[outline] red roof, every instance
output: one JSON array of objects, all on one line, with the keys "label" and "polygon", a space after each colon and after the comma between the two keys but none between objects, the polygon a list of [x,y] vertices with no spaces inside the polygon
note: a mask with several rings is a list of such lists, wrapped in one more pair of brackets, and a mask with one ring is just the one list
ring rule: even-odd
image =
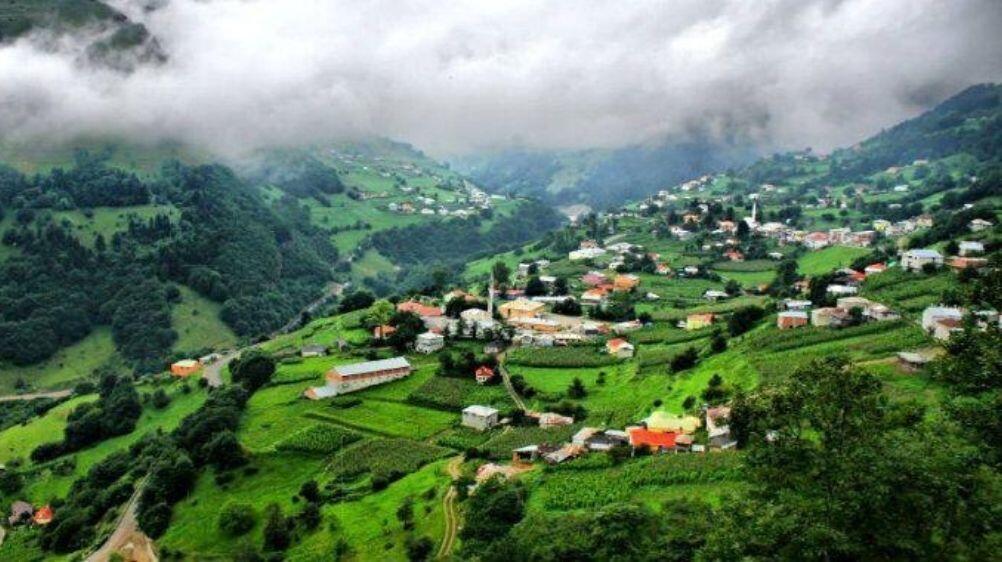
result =
[{"label": "red roof", "polygon": [[489,367],[485,365],[480,367],[476,369],[475,374],[475,379],[491,379],[494,375],[494,370]]},{"label": "red roof", "polygon": [[623,346],[630,344],[624,339],[618,338],[608,340],[607,345],[608,349],[615,351],[619,349]]},{"label": "red roof", "polygon": [[34,514],[33,519],[35,523],[41,525],[45,525],[49,523],[53,520],[53,512],[50,506],[46,505],[37,510]]},{"label": "red roof", "polygon": [[396,332],[396,328],[392,326],[388,325],[381,325],[373,329],[373,337],[377,339],[381,339],[389,336]]},{"label": "red roof", "polygon": [[399,303],[396,307],[397,311],[402,312],[410,312],[422,317],[436,317],[444,315],[440,308],[434,306],[430,306],[414,301],[405,301],[407,302]]},{"label": "red roof", "polygon": [[635,447],[641,446],[670,448],[675,446],[676,434],[672,432],[656,432],[641,428],[636,428],[629,431],[630,440],[630,444]]}]

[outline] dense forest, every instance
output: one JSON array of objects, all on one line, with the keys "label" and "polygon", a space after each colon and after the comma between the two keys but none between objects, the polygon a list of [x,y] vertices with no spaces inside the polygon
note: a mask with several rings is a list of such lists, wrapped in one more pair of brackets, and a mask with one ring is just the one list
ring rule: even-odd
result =
[{"label": "dense forest", "polygon": [[[118,350],[141,370],[157,370],[177,338],[170,321],[170,308],[179,298],[178,284],[186,285],[222,305],[222,319],[240,335],[261,335],[282,325],[319,294],[329,280],[338,255],[326,233],[311,226],[305,212],[290,194],[269,206],[228,169],[221,166],[187,167],[175,162],[166,164],[153,181],[106,166],[105,159],[81,152],[73,168],[26,176],[8,167],[0,168],[0,205],[15,218],[1,240],[14,251],[0,267],[0,358],[22,365],[37,362],[89,334],[95,326],[110,325]],[[93,241],[81,241],[69,223],[52,218],[55,211],[141,205],[156,202],[180,209],[179,221],[161,213],[145,221],[132,218],[124,231],[116,232],[108,241],[99,233]]]}]

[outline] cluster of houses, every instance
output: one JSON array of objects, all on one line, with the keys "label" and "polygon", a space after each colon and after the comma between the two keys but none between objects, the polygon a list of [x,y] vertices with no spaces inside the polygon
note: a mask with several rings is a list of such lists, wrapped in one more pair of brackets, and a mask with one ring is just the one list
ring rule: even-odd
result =
[{"label": "cluster of houses", "polygon": [[790,299],[785,300],[783,304],[784,309],[777,314],[777,327],[782,330],[796,328],[808,325],[819,327],[836,328],[850,324],[853,320],[853,309],[859,310],[861,321],[887,321],[900,319],[900,315],[881,303],[857,296],[850,296],[837,299],[835,307],[824,307],[813,309],[811,301]]},{"label": "cluster of houses", "polygon": [[[439,201],[430,197],[418,195],[411,200],[400,202],[389,202],[386,207],[389,212],[402,214],[418,214],[432,216],[467,218],[478,215],[482,211],[492,208],[494,199],[502,199],[499,195],[491,195],[467,182],[464,183],[465,197],[458,197],[450,201]],[[402,185],[400,189],[406,193],[413,191],[413,189]]]},{"label": "cluster of houses", "polygon": [[[640,452],[655,454],[672,453],[699,453],[732,449],[737,445],[729,426],[730,408],[726,406],[705,407],[699,416],[675,416],[662,411],[656,411],[639,423],[620,429],[584,427],[573,434],[570,441],[561,443],[544,442],[523,446],[513,450],[511,465],[487,463],[478,470],[476,481],[480,482],[498,474],[509,476],[519,472],[532,463],[542,461],[551,464],[559,464],[593,452],[606,452],[619,447],[628,447],[634,455]],[[491,416],[496,419],[497,411],[483,406],[472,406],[464,411],[464,425],[480,430],[494,426],[480,423],[482,416]],[[706,437],[704,442],[697,443],[695,433],[705,427]],[[468,424],[466,420],[467,414],[476,420]]]},{"label": "cluster of houses", "polygon": [[[964,318],[969,312],[963,308],[937,305],[928,307],[922,311],[921,326],[925,332],[940,341],[947,341],[955,333],[963,330]],[[984,329],[991,324],[1002,327],[999,312],[992,310],[969,311],[973,321],[979,328]]]},{"label": "cluster of houses", "polygon": [[928,267],[939,268],[946,265],[956,270],[969,269],[984,269],[988,264],[987,258],[981,257],[985,252],[984,243],[977,241],[961,241],[958,245],[958,251],[956,256],[945,257],[939,251],[932,249],[914,249],[901,253],[901,265],[904,270],[915,272],[921,271]]}]

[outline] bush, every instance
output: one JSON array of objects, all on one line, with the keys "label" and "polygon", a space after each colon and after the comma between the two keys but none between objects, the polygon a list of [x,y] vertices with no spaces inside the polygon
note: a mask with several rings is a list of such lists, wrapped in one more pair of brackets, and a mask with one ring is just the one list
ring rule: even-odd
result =
[{"label": "bush", "polygon": [[234,537],[243,535],[250,531],[254,526],[256,522],[256,514],[252,506],[247,504],[235,503],[227,503],[219,513],[218,521],[218,525],[221,531],[226,534]]}]

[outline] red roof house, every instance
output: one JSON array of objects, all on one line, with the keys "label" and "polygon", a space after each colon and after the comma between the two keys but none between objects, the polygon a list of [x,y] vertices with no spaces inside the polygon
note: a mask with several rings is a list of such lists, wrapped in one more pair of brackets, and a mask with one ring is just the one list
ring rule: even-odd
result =
[{"label": "red roof house", "polygon": [[426,305],[416,301],[408,301],[397,304],[396,309],[399,312],[410,312],[422,317],[437,317],[443,315],[443,311],[438,307]]},{"label": "red roof house", "polygon": [[495,375],[494,370],[488,366],[484,365],[477,368],[475,372],[475,376],[476,382],[480,384],[484,384],[490,381]]},{"label": "red roof house", "polygon": [[46,525],[50,523],[53,519],[53,510],[49,505],[45,505],[37,510],[34,514],[33,519],[35,524],[42,525]]},{"label": "red roof house", "polygon": [[675,447],[676,443],[676,433],[670,432],[658,432],[652,431],[642,428],[634,428],[629,430],[629,435],[630,445],[635,448],[646,447],[653,450],[671,449]]},{"label": "red roof house", "polygon": [[374,339],[381,340],[391,335],[396,332],[396,328],[392,326],[388,325],[383,325],[373,328],[373,335]]}]

